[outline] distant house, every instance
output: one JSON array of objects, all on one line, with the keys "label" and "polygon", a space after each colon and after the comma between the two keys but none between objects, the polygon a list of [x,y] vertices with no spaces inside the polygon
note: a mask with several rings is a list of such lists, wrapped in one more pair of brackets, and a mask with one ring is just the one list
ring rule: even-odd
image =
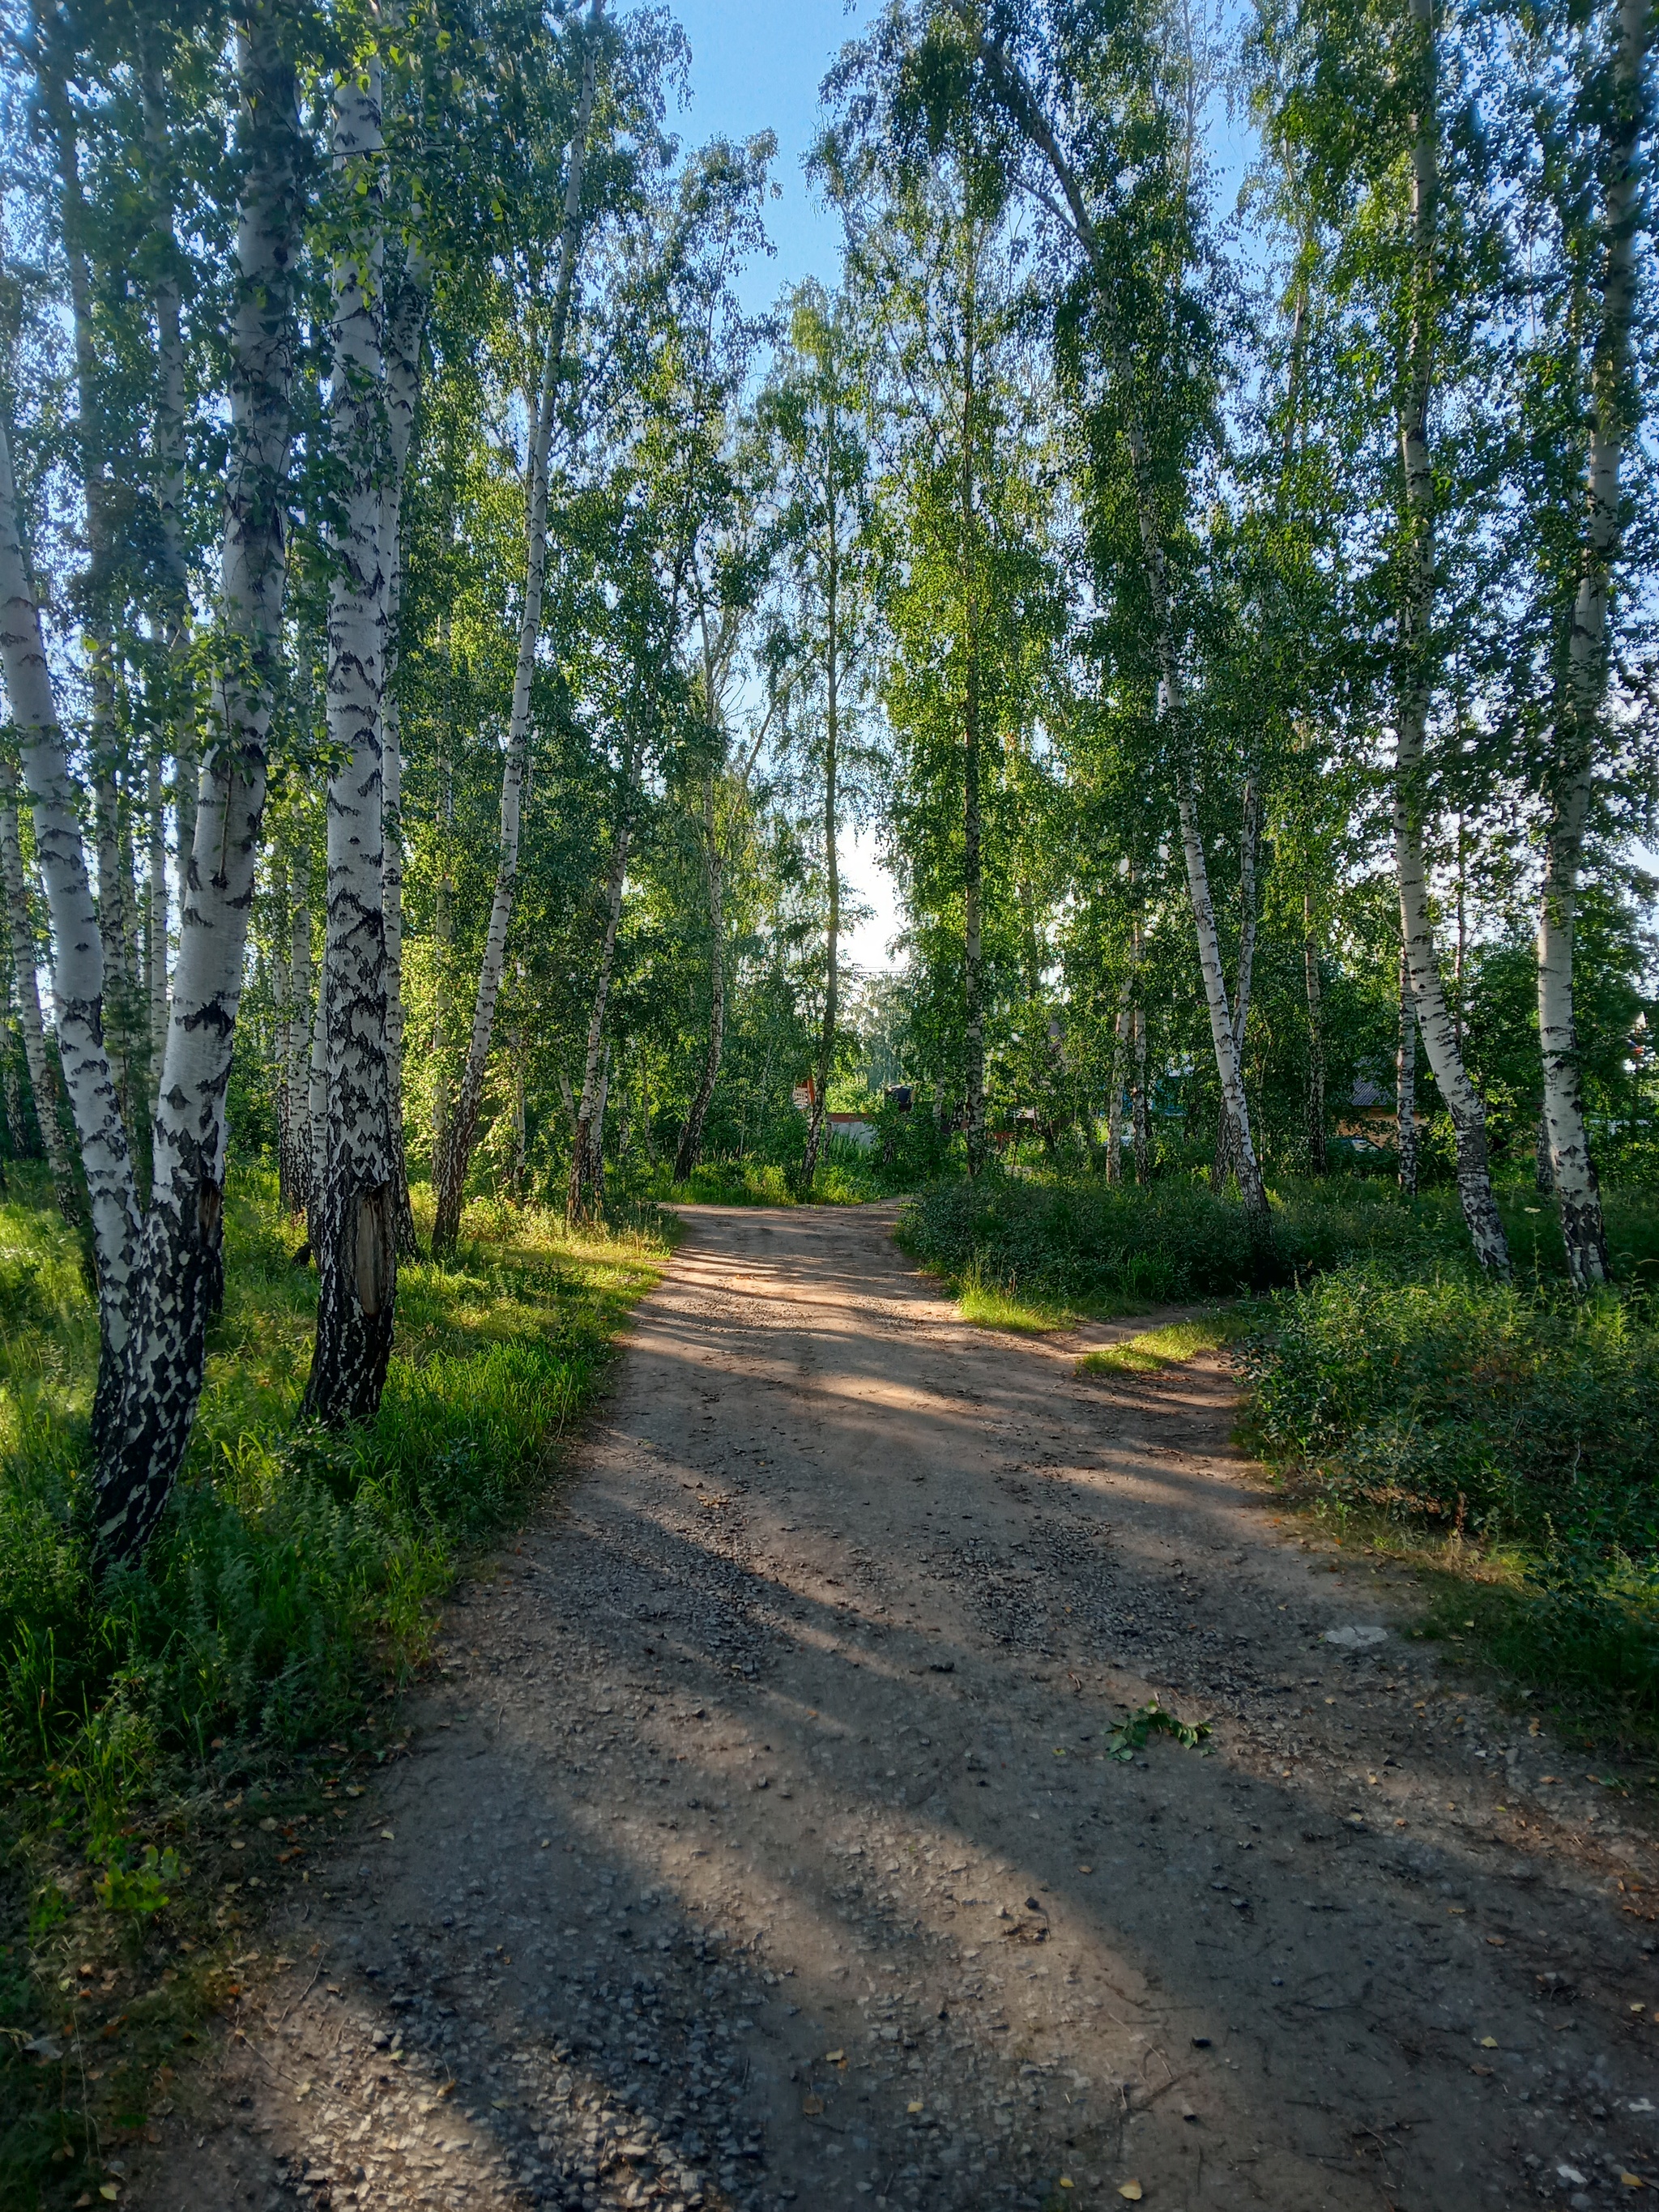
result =
[{"label": "distant house", "polygon": [[[866,1148],[876,1145],[878,1133],[875,1125],[859,1114],[830,1110],[825,1116],[826,1129],[829,1135],[845,1139]],[[804,1115],[811,1115],[816,1088],[810,1075],[805,1081],[794,1086],[792,1094],[793,1105]]]},{"label": "distant house", "polygon": [[[1337,1134],[1356,1151],[1393,1151],[1398,1149],[1398,1119],[1396,1097],[1392,1083],[1386,1089],[1372,1078],[1362,1074],[1356,1077],[1346,1105],[1338,1109]],[[1419,1127],[1427,1126],[1428,1116],[1418,1110],[1413,1116]]]}]

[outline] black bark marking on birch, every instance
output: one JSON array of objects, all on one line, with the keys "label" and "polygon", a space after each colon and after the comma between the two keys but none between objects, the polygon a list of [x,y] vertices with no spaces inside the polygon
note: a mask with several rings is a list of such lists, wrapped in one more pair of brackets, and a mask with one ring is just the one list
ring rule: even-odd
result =
[{"label": "black bark marking on birch", "polygon": [[397,1226],[395,1194],[389,1183],[361,1194],[357,1202],[355,1263],[356,1290],[359,1306],[366,1317],[373,1321],[380,1317],[395,1296]]}]

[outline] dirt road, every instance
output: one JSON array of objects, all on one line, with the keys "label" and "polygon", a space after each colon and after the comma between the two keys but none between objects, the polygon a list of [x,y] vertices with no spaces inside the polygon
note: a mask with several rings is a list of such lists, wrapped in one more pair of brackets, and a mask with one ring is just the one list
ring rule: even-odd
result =
[{"label": "dirt road", "polygon": [[[448,1617],[445,1674],[416,1701],[410,1753],[356,1801],[245,1963],[255,1996],[191,2124],[176,2115],[135,2190],[157,2212],[312,2198],[337,2206],[1029,2207],[1146,2204],[1446,2212],[1536,2201],[1595,2207],[1659,2185],[1659,1966],[1648,1845],[1620,1825],[1630,1806],[1526,1719],[1461,1691],[1425,1646],[1399,1633],[1402,1593],[1335,1550],[1310,1551],[1229,1443],[1231,1382],[1215,1362],[1156,1382],[1078,1380],[1075,1343],[1023,1343],[968,1329],[889,1243],[891,1211],[698,1209],[558,1502]],[[1105,1755],[1112,1726],[1152,1698],[1214,1730],[1201,1752],[1155,1735],[1128,1765]]]}]

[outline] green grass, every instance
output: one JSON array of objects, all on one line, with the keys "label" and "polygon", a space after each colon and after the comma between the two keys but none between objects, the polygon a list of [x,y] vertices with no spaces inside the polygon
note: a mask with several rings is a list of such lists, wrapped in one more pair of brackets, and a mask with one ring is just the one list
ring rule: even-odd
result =
[{"label": "green grass", "polygon": [[1058,1301],[1036,1294],[1024,1295],[995,1278],[976,1257],[970,1261],[959,1282],[955,1285],[961,1317],[976,1326],[1030,1334],[1045,1334],[1067,1328],[1073,1319],[1068,1309]]},{"label": "green grass", "polygon": [[1204,1352],[1216,1350],[1242,1326],[1231,1313],[1208,1313],[1174,1322],[1088,1354],[1077,1363],[1077,1374],[1156,1374],[1186,1363]]},{"label": "green grass", "polygon": [[[901,1212],[899,1242],[925,1266],[958,1284],[974,1261],[1010,1294],[1042,1299],[1075,1316],[1231,1296],[1268,1287],[1352,1261],[1374,1261],[1395,1274],[1420,1274],[1459,1263],[1468,1247],[1454,1189],[1437,1188],[1409,1200],[1381,1178],[1353,1175],[1285,1183],[1273,1192],[1273,1245],[1265,1255],[1255,1248],[1237,1200],[1212,1194],[1205,1180],[1170,1179],[1140,1188],[1088,1178],[1058,1181],[993,1176],[928,1184]],[[1659,1288],[1659,1191],[1640,1187],[1607,1194],[1607,1222],[1614,1271],[1624,1284]],[[1499,1193],[1518,1273],[1526,1279],[1556,1281],[1565,1276],[1564,1254],[1553,1209],[1540,1206],[1528,1188]]]},{"label": "green grass", "polygon": [[[242,1172],[228,1194],[226,1310],[213,1330],[200,1415],[173,1503],[140,1568],[94,1583],[82,1535],[96,1322],[77,1244],[51,1212],[44,1180],[14,1168],[14,1200],[0,1206],[0,1818],[8,1849],[0,1903],[0,2203],[21,2208],[69,2203],[88,2183],[79,2100],[107,2142],[154,2105],[179,2041],[212,2003],[226,1942],[241,1915],[216,1902],[215,1837],[227,1807],[251,1793],[299,1819],[323,1786],[319,1766],[386,1753],[391,1694],[427,1656],[442,1599],[470,1549],[514,1522],[556,1468],[564,1443],[605,1369],[618,1327],[660,1273],[670,1228],[647,1207],[632,1227],[572,1237],[557,1217],[486,1203],[469,1209],[456,1259],[400,1269],[398,1344],[379,1418],[362,1431],[332,1437],[295,1425],[315,1320],[316,1276],[291,1264],[297,1231],[278,1216],[269,1177]],[[77,1972],[89,1958],[158,1984],[147,2005],[126,2002],[95,2091],[82,2090],[81,2052],[100,2023]],[[42,2063],[21,2051],[44,2032],[65,2055]]]},{"label": "green grass", "polygon": [[[798,1158],[783,1162],[750,1158],[702,1161],[684,1182],[675,1182],[668,1163],[661,1163],[650,1185],[652,1195],[660,1202],[769,1206],[791,1206],[803,1203],[857,1206],[883,1199],[906,1187],[902,1170],[884,1171],[873,1151],[847,1138],[830,1138],[822,1147],[811,1192],[799,1188]],[[800,1144],[805,1144],[803,1121]]]},{"label": "green grass", "polygon": [[1426,1630],[1534,1687],[1559,1696],[1591,1731],[1650,1745],[1659,1742],[1659,1316],[1646,1291],[1613,1290],[1580,1304],[1548,1279],[1493,1284],[1454,1267],[1416,1280],[1352,1263],[1276,1297],[1243,1352],[1249,1438],[1291,1489],[1334,1526],[1413,1556],[1433,1572]]}]

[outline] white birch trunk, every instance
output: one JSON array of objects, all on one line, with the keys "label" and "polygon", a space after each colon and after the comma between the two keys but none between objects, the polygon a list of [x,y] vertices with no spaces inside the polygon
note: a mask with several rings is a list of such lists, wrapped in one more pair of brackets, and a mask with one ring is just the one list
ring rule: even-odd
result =
[{"label": "white birch trunk", "polygon": [[403,1069],[406,1017],[403,983],[403,906],[404,839],[401,805],[401,728],[396,684],[404,562],[401,526],[402,495],[418,406],[422,340],[432,279],[431,265],[417,243],[408,246],[402,276],[387,315],[386,377],[388,471],[381,512],[382,552],[387,574],[387,630],[382,718],[385,927],[386,945],[388,1092],[395,1232],[398,1257],[416,1257],[418,1250],[409,1194],[404,1124]]},{"label": "white birch trunk", "polygon": [[212,744],[202,764],[154,1134],[154,1182],[139,1268],[126,1287],[130,1304],[118,1412],[100,1452],[97,1481],[98,1544],[105,1558],[128,1558],[143,1547],[164,1507],[186,1444],[199,1397],[207,1322],[222,1291],[225,1106],[264,798],[285,579],[285,496],[293,356],[292,270],[297,218],[298,135],[293,74],[281,53],[276,21],[259,14],[237,46],[242,136],[249,159],[238,213],[230,418],[220,595],[226,647],[214,692]]},{"label": "white birch trunk", "polygon": [[[18,834],[16,771],[10,762],[0,757],[0,872],[3,878],[12,969],[34,1112],[60,1212],[67,1223],[77,1226],[83,1216],[69,1150],[58,1115],[58,1085],[44,1034],[36,971],[36,948],[27,883]],[[21,1133],[14,1122],[14,1143]]]},{"label": "white birch trunk", "polygon": [[351,228],[335,267],[329,439],[339,479],[328,624],[327,724],[338,765],[330,780],[327,813],[327,902],[324,962],[327,1006],[328,1103],[325,1164],[314,1247],[320,1279],[316,1342],[304,1401],[306,1413],[331,1426],[371,1419],[380,1403],[396,1319],[397,1243],[390,1116],[382,724],[388,591],[380,530],[387,471],[383,438],[383,210],[380,64],[374,55],[336,82],[331,152],[335,177]]},{"label": "white birch trunk", "polygon": [[306,1214],[307,1249],[314,1254],[319,1231],[319,1208],[326,1171],[329,1088],[329,1052],[326,969],[319,967],[306,1065],[307,1152]]},{"label": "white birch trunk", "polygon": [[147,765],[146,786],[147,880],[144,908],[146,933],[146,994],[148,1005],[149,1085],[147,1108],[152,1116],[165,1054],[168,999],[168,901],[164,792],[160,744],[152,744]]},{"label": "white birch trunk", "polygon": [[1304,960],[1305,998],[1309,1033],[1308,1135],[1310,1172],[1322,1176],[1327,1172],[1325,1055],[1319,944],[1314,924],[1314,911],[1310,894],[1304,893]]},{"label": "white birch trunk", "polygon": [[1621,471],[1628,422],[1631,327],[1636,294],[1644,76],[1651,29],[1650,0],[1620,0],[1613,74],[1615,112],[1606,149],[1608,167],[1601,218],[1606,241],[1600,327],[1594,352],[1581,569],[1569,630],[1565,710],[1558,718],[1547,790],[1550,819],[1537,939],[1539,1015],[1544,1076],[1543,1120],[1551,1177],[1556,1189],[1571,1279],[1581,1294],[1607,1280],[1607,1255],[1600,1195],[1583,1109],[1574,1003],[1575,935],[1579,870],[1607,678],[1610,597],[1621,545]]},{"label": "white birch trunk", "polygon": [[723,1053],[725,1004],[724,882],[716,815],[714,772],[712,766],[705,775],[703,798],[703,836],[705,878],[711,937],[709,1027],[702,1067],[678,1149],[674,1171],[675,1182],[687,1182],[700,1157],[705,1121],[717,1079]]},{"label": "white birch trunk", "polygon": [[567,1218],[573,1223],[587,1217],[594,1206],[597,1182],[596,1104],[599,1086],[603,1030],[612,973],[631,834],[631,816],[635,769],[630,763],[623,797],[623,810],[615,831],[608,876],[606,918],[587,1033],[581,1092],[576,1109],[567,1195]]},{"label": "white birch trunk", "polygon": [[1407,1195],[1416,1195],[1419,1178],[1419,1150],[1416,1116],[1416,1070],[1417,1030],[1409,968],[1402,942],[1399,964],[1399,1022],[1396,1058],[1396,1123],[1397,1178],[1400,1188]]},{"label": "white birch trunk", "polygon": [[82,840],[77,796],[70,771],[67,738],[59,722],[36,600],[20,539],[9,440],[0,422],[0,658],[33,818],[36,854],[52,925],[55,1008],[59,1058],[82,1150],[99,1285],[100,1356],[94,1415],[95,1447],[102,1447],[118,1403],[129,1334],[128,1297],[138,1264],[141,1223],[131,1152],[112,1066],[102,1040],[103,945]]},{"label": "white birch trunk", "polygon": [[[146,147],[155,198],[154,225],[161,266],[152,293],[156,332],[156,382],[153,446],[161,573],[156,617],[165,653],[164,693],[158,720],[170,737],[176,779],[195,758],[194,699],[189,659],[191,615],[184,534],[187,392],[165,82],[153,38],[141,33],[142,91]],[[169,957],[166,826],[159,739],[149,791],[150,1107],[158,1097],[166,1047]],[[181,864],[179,880],[182,896],[185,871]]]},{"label": "white birch trunk", "polygon": [[1433,471],[1429,437],[1434,312],[1436,207],[1438,191],[1438,124],[1432,0],[1407,0],[1422,74],[1419,108],[1413,119],[1412,177],[1413,302],[1406,404],[1401,412],[1401,439],[1410,545],[1402,602],[1393,824],[1402,937],[1417,1021],[1427,1057],[1455,1127],[1460,1197],[1476,1256],[1483,1268],[1499,1275],[1510,1272],[1507,1243],[1492,1190],[1483,1104],[1468,1076],[1445,994],[1435,945],[1416,790],[1425,755],[1431,696],[1435,564]]},{"label": "white birch trunk", "polygon": [[[1111,368],[1126,410],[1126,432],[1159,672],[1158,715],[1173,737],[1182,842],[1210,1026],[1224,1109],[1232,1116],[1237,1136],[1237,1165],[1243,1198],[1259,1242],[1271,1237],[1271,1215],[1254,1146],[1233,1035],[1197,809],[1190,736],[1186,721],[1179,656],[1163,539],[1145,433],[1127,360],[1120,345],[1109,343]],[[1000,41],[978,33],[978,52],[994,92],[1048,163],[1060,189],[1077,243],[1091,264],[1109,331],[1118,278],[1109,248],[1090,215],[1080,183],[1037,99]]]},{"label": "white birch trunk", "polygon": [[1132,1018],[1133,968],[1127,966],[1119,990],[1118,1006],[1114,1026],[1114,1041],[1109,1078],[1106,1172],[1108,1184],[1117,1185],[1122,1179],[1123,1103],[1127,1078]]},{"label": "white birch trunk", "polygon": [[527,495],[526,577],[507,744],[503,763],[497,872],[481,962],[467,1054],[453,1107],[447,1115],[437,1168],[434,1252],[453,1252],[458,1234],[466,1177],[483,1101],[495,1014],[516,896],[522,797],[531,725],[532,691],[541,630],[545,571],[549,452],[562,370],[566,332],[580,231],[580,199],[597,76],[597,31],[605,0],[592,0],[577,114],[568,149],[558,276],[530,444]]},{"label": "white birch trunk", "polygon": [[290,1006],[283,1078],[285,1100],[279,1176],[282,1204],[289,1215],[307,1212],[311,1187],[310,1049],[313,1030],[313,955],[310,903],[310,858],[302,833],[295,841],[289,864],[289,963]]},{"label": "white birch trunk", "polygon": [[[1259,763],[1253,756],[1246,772],[1241,830],[1240,937],[1232,1009],[1233,1043],[1242,1085],[1244,1050],[1251,1000],[1254,957],[1259,923],[1257,883],[1261,798]],[[1212,1176],[1212,1188],[1219,1190],[1234,1163],[1237,1147],[1231,1119],[1224,1113],[1219,1121]]]}]

